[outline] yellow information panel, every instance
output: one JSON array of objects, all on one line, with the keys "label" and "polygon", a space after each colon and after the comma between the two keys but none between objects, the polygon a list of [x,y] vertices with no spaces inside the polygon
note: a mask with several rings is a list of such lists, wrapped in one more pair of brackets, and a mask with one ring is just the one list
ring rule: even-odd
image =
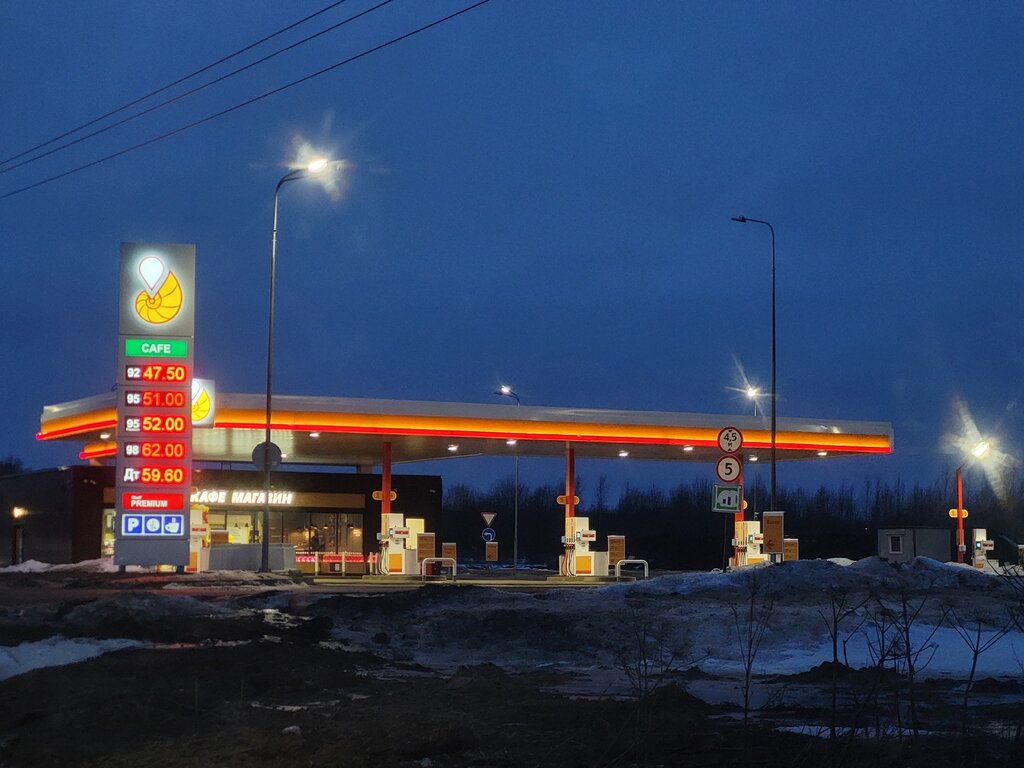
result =
[{"label": "yellow information panel", "polygon": [[443,542],[441,546],[441,557],[450,558],[457,561],[457,544],[454,542]]},{"label": "yellow information panel", "polygon": [[485,542],[486,550],[486,562],[498,562],[498,542]]},{"label": "yellow information panel", "polygon": [[786,538],[784,541],[784,550],[783,561],[794,561],[799,559],[799,540],[795,538]]},{"label": "yellow information panel", "polygon": [[417,533],[417,563],[421,563],[424,558],[432,558],[436,556],[436,550],[435,533]]},{"label": "yellow information panel", "polygon": [[766,554],[784,554],[784,512],[767,511],[762,514],[763,532],[764,539],[762,547],[762,552]]},{"label": "yellow information panel", "polygon": [[609,564],[613,566],[621,560],[626,559],[625,535],[608,535],[607,538],[609,559],[608,557]]}]

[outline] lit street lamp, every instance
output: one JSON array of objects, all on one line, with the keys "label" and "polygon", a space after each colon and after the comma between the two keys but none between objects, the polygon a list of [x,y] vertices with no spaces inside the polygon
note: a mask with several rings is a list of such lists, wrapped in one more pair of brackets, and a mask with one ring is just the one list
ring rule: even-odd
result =
[{"label": "lit street lamp", "polygon": [[777,480],[776,475],[776,438],[777,416],[776,341],[776,253],[774,228],[769,222],[750,218],[744,216],[732,217],[733,221],[740,223],[755,223],[764,225],[769,228],[771,235],[772,261],[771,276],[771,387],[770,393],[771,413],[771,457],[770,510],[777,510],[776,501]]},{"label": "lit street lamp", "polygon": [[271,247],[268,329],[265,442],[254,450],[254,458],[258,459],[262,457],[264,476],[264,505],[262,519],[261,552],[260,572],[269,572],[270,491],[271,487],[271,471],[281,460],[280,448],[271,443],[273,337],[274,325],[276,281],[276,260],[279,192],[285,183],[319,173],[329,165],[327,158],[317,158],[303,168],[293,170],[281,177],[276,186],[274,195],[272,240]]},{"label": "lit street lamp", "polygon": [[753,414],[756,418],[758,414],[758,406],[757,399],[760,394],[758,387],[748,386],[745,392],[746,396],[753,402]]},{"label": "lit street lamp", "polygon": [[[956,511],[957,523],[957,563],[964,563],[965,548],[963,521],[965,514],[963,503],[963,492],[962,471],[966,462],[957,467],[955,475],[956,481],[957,503]],[[978,442],[971,451],[972,457],[978,459],[984,457],[990,449],[990,444],[984,440]]]},{"label": "lit street lamp", "polygon": [[[518,507],[519,473],[519,453],[517,448],[515,459],[514,491],[513,548],[513,578],[517,578],[518,564]],[[521,405],[520,398],[509,385],[502,385],[493,393],[497,395],[512,398],[517,406]]]}]

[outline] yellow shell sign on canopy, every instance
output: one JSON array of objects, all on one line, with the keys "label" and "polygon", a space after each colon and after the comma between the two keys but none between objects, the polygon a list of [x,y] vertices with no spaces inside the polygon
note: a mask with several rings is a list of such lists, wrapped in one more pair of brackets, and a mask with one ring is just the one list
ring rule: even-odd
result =
[{"label": "yellow shell sign on canopy", "polygon": [[213,427],[215,416],[216,389],[214,380],[193,378],[191,388],[192,392],[191,403],[191,418],[193,427]]}]

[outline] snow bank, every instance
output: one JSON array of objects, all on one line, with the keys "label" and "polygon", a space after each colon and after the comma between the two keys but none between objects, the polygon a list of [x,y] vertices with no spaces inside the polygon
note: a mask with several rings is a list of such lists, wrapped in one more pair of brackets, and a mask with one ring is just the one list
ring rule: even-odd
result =
[{"label": "snow bank", "polygon": [[931,558],[919,557],[907,564],[891,563],[876,556],[857,561],[835,558],[828,560],[800,560],[772,566],[755,566],[724,572],[694,572],[661,576],[644,581],[618,584],[604,588],[609,593],[622,592],[626,594],[674,595],[728,599],[747,592],[752,579],[757,579],[781,598],[831,590],[867,590],[883,587],[890,590],[911,590],[974,588],[997,588],[1000,582],[996,575],[963,564],[941,563]]},{"label": "snow bank", "polygon": [[131,648],[144,647],[145,644],[133,640],[119,639],[69,639],[58,635],[41,641],[25,643],[12,647],[0,647],[0,681],[36,669],[54,666],[62,666],[91,659],[108,652]]},{"label": "snow bank", "polygon": [[48,571],[53,567],[49,564],[33,560],[28,560],[20,564],[0,568],[0,573],[35,573]]},{"label": "snow bank", "polygon": [[[112,557],[96,559],[67,564],[50,564],[31,559],[19,564],[0,568],[0,573],[27,573],[60,572],[74,571],[96,573],[114,573],[118,571],[118,566],[114,565]],[[133,566],[132,569],[139,570]]]}]

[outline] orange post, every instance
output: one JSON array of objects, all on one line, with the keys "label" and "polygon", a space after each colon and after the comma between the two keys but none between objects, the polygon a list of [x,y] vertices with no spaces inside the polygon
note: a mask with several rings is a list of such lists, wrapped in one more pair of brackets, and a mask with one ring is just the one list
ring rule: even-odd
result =
[{"label": "orange post", "polygon": [[382,468],[381,507],[381,512],[382,516],[391,513],[391,503],[392,481],[391,473],[392,467],[392,444],[389,440],[383,443]]},{"label": "orange post", "polygon": [[566,451],[565,499],[565,514],[566,518],[575,517],[575,480],[574,449],[570,444],[566,444]]},{"label": "orange post", "polygon": [[958,467],[956,471],[957,503],[957,550],[956,554],[958,563],[964,563],[964,540],[963,517],[963,500],[962,477],[962,467]]}]

